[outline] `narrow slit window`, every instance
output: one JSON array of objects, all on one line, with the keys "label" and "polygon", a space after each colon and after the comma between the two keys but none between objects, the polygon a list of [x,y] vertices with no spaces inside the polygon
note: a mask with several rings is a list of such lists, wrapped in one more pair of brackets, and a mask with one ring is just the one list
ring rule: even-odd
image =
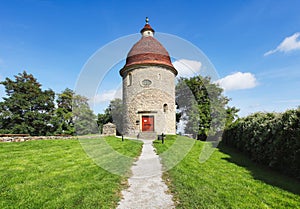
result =
[{"label": "narrow slit window", "polygon": [[168,106],[169,105],[165,104],[163,106],[163,111],[166,113],[168,110]]},{"label": "narrow slit window", "polygon": [[130,72],[127,77],[127,86],[131,86],[132,84],[132,75]]},{"label": "narrow slit window", "polygon": [[161,80],[161,74],[158,74],[157,77],[158,80]]}]

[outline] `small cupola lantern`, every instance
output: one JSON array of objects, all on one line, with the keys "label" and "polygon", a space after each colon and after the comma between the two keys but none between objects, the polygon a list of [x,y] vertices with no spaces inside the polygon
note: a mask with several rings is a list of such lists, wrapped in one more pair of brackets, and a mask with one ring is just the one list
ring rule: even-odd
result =
[{"label": "small cupola lantern", "polygon": [[149,19],[150,18],[146,17],[146,23],[143,29],[140,30],[142,31],[140,31],[142,35],[142,36],[146,37],[148,36],[152,36],[152,38],[155,32],[154,29],[153,30],[149,23]]}]

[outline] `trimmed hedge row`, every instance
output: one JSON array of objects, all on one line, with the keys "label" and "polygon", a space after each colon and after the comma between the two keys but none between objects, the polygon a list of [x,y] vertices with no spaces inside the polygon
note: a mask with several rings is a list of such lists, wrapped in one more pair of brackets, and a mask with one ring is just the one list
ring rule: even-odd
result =
[{"label": "trimmed hedge row", "polygon": [[293,110],[289,110],[284,113],[256,113],[244,118],[239,119],[229,126],[223,133],[223,143],[238,149],[250,156],[251,159],[256,162],[270,167],[300,179],[300,108]]}]

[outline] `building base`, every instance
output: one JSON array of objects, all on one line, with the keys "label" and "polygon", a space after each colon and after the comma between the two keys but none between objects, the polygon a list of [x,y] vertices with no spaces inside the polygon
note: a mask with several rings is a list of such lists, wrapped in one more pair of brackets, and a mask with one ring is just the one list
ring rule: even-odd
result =
[{"label": "building base", "polygon": [[138,135],[138,139],[151,139],[149,140],[157,139],[157,133],[155,132],[140,132]]}]

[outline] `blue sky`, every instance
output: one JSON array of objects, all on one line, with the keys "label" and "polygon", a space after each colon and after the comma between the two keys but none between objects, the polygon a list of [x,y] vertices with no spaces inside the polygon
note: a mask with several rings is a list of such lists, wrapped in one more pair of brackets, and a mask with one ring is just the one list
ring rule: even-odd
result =
[{"label": "blue sky", "polygon": [[[187,40],[200,49],[210,59],[219,75],[219,84],[226,88],[225,95],[233,100],[229,103],[241,109],[240,114],[242,116],[258,111],[283,111],[290,108],[295,108],[300,105],[300,11],[300,0],[261,0],[207,1],[93,1],[75,1],[27,0],[21,1],[9,0],[0,2],[0,80],[10,77],[25,70],[35,76],[45,89],[51,88],[58,93],[67,88],[74,89],[82,68],[91,56],[102,47],[119,38],[132,34],[138,33],[143,26],[145,17],[149,16],[151,26],[158,32],[172,34]],[[99,112],[107,105],[107,101],[120,85],[121,79],[116,70],[111,70],[100,85],[103,89],[98,91],[98,101],[102,104],[94,111]],[[0,88],[0,97],[5,96],[2,86]],[[122,66],[122,62],[115,66],[116,69]]]}]

